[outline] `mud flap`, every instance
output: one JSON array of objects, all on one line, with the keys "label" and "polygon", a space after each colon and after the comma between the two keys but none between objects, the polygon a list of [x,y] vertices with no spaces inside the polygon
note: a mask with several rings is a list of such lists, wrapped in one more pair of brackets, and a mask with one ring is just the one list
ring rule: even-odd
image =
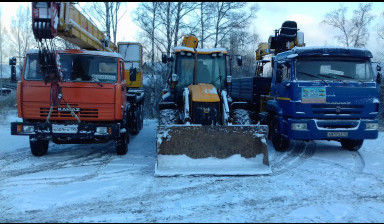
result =
[{"label": "mud flap", "polygon": [[242,125],[220,126],[184,125],[177,125],[167,126],[159,125],[157,131],[157,158],[155,168],[155,176],[204,175],[248,175],[271,174],[271,169],[269,163],[266,139],[268,131],[268,126],[264,125]]}]

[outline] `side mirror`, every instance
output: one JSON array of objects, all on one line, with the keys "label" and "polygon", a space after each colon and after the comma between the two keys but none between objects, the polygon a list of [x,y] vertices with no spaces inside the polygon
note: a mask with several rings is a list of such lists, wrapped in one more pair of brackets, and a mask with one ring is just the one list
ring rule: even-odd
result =
[{"label": "side mirror", "polygon": [[16,65],[16,59],[17,58],[13,57],[9,59],[9,65]]},{"label": "side mirror", "polygon": [[137,72],[136,68],[131,68],[130,71],[130,76],[129,74],[130,78],[130,81],[136,81],[136,76]]},{"label": "side mirror", "polygon": [[227,78],[227,82],[228,84],[232,83],[232,76],[229,76],[228,74]]},{"label": "side mirror", "polygon": [[168,62],[168,58],[166,54],[164,52],[162,55],[162,63],[167,63]]},{"label": "side mirror", "polygon": [[382,77],[381,72],[378,71],[376,79],[376,82],[379,84],[381,84],[381,81]]},{"label": "side mirror", "polygon": [[172,82],[177,82],[178,80],[178,75],[176,74],[172,74],[171,79]]},{"label": "side mirror", "polygon": [[237,56],[237,62],[238,66],[241,66],[242,64],[242,56],[238,55],[240,56]]}]

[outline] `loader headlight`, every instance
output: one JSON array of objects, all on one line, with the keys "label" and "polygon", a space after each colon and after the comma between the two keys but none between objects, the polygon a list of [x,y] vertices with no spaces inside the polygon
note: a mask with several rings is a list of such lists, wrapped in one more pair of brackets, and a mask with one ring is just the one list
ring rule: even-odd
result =
[{"label": "loader headlight", "polygon": [[97,127],[96,129],[96,133],[99,134],[104,134],[102,135],[108,134],[108,128],[106,127]]},{"label": "loader headlight", "polygon": [[294,130],[307,130],[307,123],[292,123],[291,125],[291,129]]},{"label": "loader headlight", "polygon": [[378,123],[366,123],[366,130],[378,130]]},{"label": "loader headlight", "polygon": [[34,133],[34,126],[24,125],[23,128],[23,133]]}]

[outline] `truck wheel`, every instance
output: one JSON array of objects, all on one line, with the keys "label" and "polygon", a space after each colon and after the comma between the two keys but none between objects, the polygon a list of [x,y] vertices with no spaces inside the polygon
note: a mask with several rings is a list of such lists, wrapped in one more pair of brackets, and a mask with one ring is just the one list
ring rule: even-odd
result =
[{"label": "truck wheel", "polygon": [[358,140],[352,139],[342,139],[341,142],[342,147],[348,150],[353,151],[358,151],[361,147],[363,143],[364,140],[362,139],[356,139]]},{"label": "truck wheel", "polygon": [[49,140],[38,140],[35,138],[33,138],[29,137],[30,146],[32,154],[35,156],[42,156],[47,154],[48,148]]},{"label": "truck wheel", "polygon": [[126,132],[122,133],[121,134],[119,138],[116,142],[116,151],[117,155],[124,155],[126,154],[128,150],[128,146],[127,145],[129,142],[129,138],[128,129]]},{"label": "truck wheel", "polygon": [[271,125],[271,137],[273,145],[276,151],[284,152],[285,151],[289,148],[290,144],[290,140],[281,134],[280,129],[279,121],[278,117],[274,117],[274,118]]},{"label": "truck wheel", "polygon": [[140,110],[139,112],[140,107],[136,107],[134,111],[132,112],[131,119],[133,119],[132,123],[133,123],[131,128],[130,130],[130,134],[135,135],[139,133],[140,129]]}]

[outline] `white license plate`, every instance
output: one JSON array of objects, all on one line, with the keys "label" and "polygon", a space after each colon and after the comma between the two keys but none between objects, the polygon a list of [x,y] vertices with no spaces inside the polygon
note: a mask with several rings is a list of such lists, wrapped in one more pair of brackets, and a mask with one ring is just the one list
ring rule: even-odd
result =
[{"label": "white license plate", "polygon": [[77,133],[78,127],[78,125],[62,125],[52,124],[52,132],[55,133]]},{"label": "white license plate", "polygon": [[327,132],[327,136],[330,137],[348,137],[348,132]]}]

